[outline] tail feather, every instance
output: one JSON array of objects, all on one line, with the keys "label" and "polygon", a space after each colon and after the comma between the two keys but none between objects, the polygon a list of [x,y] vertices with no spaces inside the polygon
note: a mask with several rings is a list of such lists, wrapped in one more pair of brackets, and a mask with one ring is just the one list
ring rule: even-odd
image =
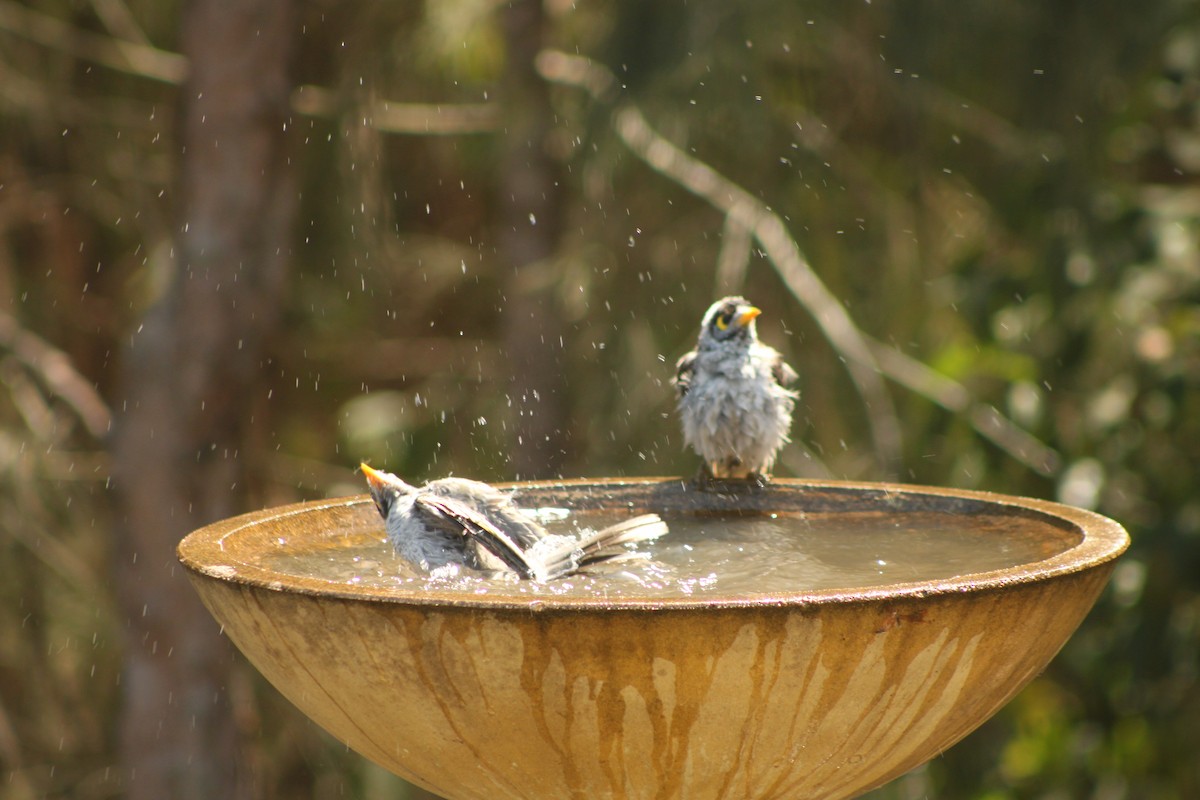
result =
[{"label": "tail feather", "polygon": [[561,536],[549,537],[537,543],[530,553],[543,569],[547,580],[571,573],[582,566],[613,560],[627,559],[638,555],[626,549],[623,545],[655,539],[669,532],[666,524],[657,514],[648,514],[628,519],[596,531],[587,531],[581,537]]},{"label": "tail feather", "polygon": [[588,560],[588,556],[597,555],[610,548],[615,548],[623,544],[654,540],[669,532],[666,523],[656,514],[644,514],[613,524],[598,531],[586,533],[579,541],[577,547],[584,552],[584,562]]}]

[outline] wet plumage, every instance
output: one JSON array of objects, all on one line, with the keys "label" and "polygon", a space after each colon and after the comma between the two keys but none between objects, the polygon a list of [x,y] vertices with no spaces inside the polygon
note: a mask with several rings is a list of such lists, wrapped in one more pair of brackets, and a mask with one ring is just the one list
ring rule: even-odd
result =
[{"label": "wet plumage", "polygon": [[668,532],[665,523],[654,513],[631,518],[597,531],[587,530],[575,536],[552,534],[516,506],[510,494],[482,482],[453,477],[434,480],[416,488],[394,475],[365,465],[361,466],[378,511],[384,519],[387,535],[398,555],[428,573],[451,564],[491,573],[511,573],[523,578],[543,581],[567,575],[585,566],[631,555],[625,544],[654,539]]},{"label": "wet plumage", "polygon": [[776,350],[758,340],[755,321],[761,312],[742,297],[726,297],[713,304],[703,317],[696,348],[677,361],[675,381],[677,404],[685,440],[704,460],[704,470],[711,478],[767,480],[781,446],[787,442],[797,392],[786,388],[799,377]]}]

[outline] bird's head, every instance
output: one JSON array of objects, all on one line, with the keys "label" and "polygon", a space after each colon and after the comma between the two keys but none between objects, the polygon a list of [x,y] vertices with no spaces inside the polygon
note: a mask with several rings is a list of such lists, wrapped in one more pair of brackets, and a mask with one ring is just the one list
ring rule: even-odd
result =
[{"label": "bird's head", "polygon": [[360,469],[366,478],[370,494],[381,516],[386,520],[393,505],[400,495],[413,491],[413,487],[398,477],[390,473],[375,469],[362,462]]},{"label": "bird's head", "polygon": [[755,320],[763,312],[741,297],[732,296],[716,301],[708,310],[703,319],[699,340],[702,346],[707,343],[717,344],[727,342],[754,342],[757,338]]}]

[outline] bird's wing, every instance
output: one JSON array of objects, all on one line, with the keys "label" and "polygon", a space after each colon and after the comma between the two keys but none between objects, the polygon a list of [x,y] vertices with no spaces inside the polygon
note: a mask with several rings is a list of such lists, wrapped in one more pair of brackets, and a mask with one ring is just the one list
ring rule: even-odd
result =
[{"label": "bird's wing", "polygon": [[693,373],[696,356],[696,351],[691,351],[680,358],[676,364],[676,375],[673,382],[675,386],[678,398],[681,398],[685,396],[690,388],[690,384]]},{"label": "bird's wing", "polygon": [[772,374],[777,383],[785,387],[796,381],[799,377],[797,372],[789,365],[784,361],[782,355],[776,353],[774,363],[772,367]]},{"label": "bird's wing", "polygon": [[527,557],[525,552],[516,540],[487,517],[469,505],[454,498],[422,492],[414,502],[429,511],[446,517],[461,526],[463,533],[475,541],[524,578],[541,578],[542,570]]},{"label": "bird's wing", "polygon": [[488,519],[503,521],[505,530],[510,531],[519,546],[526,550],[547,535],[542,525],[518,508],[514,501],[515,494],[497,492],[495,496],[487,498],[486,502]]}]

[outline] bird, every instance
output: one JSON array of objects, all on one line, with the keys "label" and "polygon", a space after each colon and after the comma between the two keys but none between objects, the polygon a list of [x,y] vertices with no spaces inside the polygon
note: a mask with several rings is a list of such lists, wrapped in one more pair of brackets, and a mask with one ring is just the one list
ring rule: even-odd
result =
[{"label": "bird", "polygon": [[629,558],[636,554],[624,545],[655,539],[669,532],[666,524],[656,513],[635,516],[599,530],[586,529],[577,535],[552,534],[515,504],[512,494],[480,481],[454,477],[432,480],[419,487],[410,485],[396,475],[361,464],[376,509],[384,519],[387,536],[398,555],[428,574],[460,567],[501,576],[509,576],[543,582],[566,576],[599,562]]},{"label": "bird", "polygon": [[799,376],[775,349],[759,341],[755,321],[763,312],[741,296],[728,296],[713,303],[703,316],[696,348],[677,360],[674,385],[684,440],[704,461],[698,479],[703,486],[711,479],[748,481],[760,485],[767,483],[779,450],[789,439],[792,415],[798,392],[788,388]]}]

